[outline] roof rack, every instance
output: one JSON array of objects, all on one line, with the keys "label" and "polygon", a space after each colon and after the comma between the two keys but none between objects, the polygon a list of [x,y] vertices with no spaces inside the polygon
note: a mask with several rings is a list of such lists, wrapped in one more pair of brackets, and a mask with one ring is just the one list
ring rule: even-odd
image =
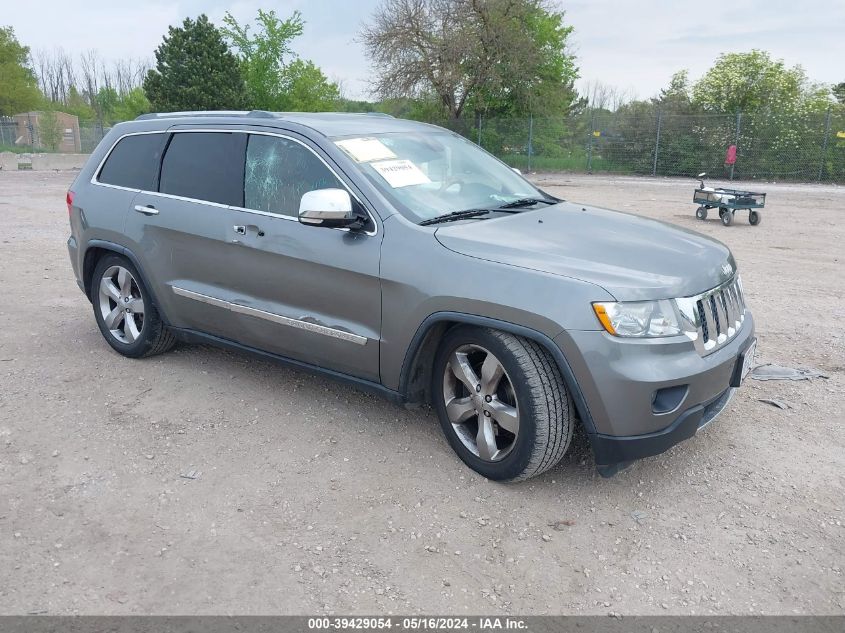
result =
[{"label": "roof rack", "polygon": [[[256,116],[257,111],[247,112],[249,111],[237,111],[220,110],[216,111],[187,111],[167,112],[143,114],[135,118],[135,120],[143,120],[171,118],[202,116],[213,117],[237,117]],[[271,115],[265,112],[264,115]]]},{"label": "roof rack", "polygon": [[311,114],[352,115],[394,118],[391,114],[377,112],[341,112],[319,113],[297,112],[271,112],[263,110],[240,111],[228,110],[218,110],[216,111],[184,111],[151,113],[139,115],[135,120],[148,120],[174,118],[203,117],[233,117],[274,119],[278,118],[282,118],[287,115],[300,115],[307,116]]}]

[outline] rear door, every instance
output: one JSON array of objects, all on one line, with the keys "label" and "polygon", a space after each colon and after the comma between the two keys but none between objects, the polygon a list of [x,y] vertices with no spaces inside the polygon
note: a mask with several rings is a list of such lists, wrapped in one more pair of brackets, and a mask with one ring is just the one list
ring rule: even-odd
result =
[{"label": "rear door", "polygon": [[235,315],[226,307],[225,300],[231,296],[232,279],[230,260],[241,250],[233,242],[232,230],[235,212],[231,207],[243,205],[243,176],[246,134],[235,131],[185,131],[171,132],[162,160],[156,188],[138,193],[127,216],[125,233],[136,242],[135,251],[172,326],[194,329],[231,339],[237,326]]}]

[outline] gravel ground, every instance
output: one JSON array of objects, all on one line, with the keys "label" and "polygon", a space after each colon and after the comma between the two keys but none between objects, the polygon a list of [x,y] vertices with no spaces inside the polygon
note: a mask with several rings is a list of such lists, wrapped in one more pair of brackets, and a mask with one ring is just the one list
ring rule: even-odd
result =
[{"label": "gravel ground", "polygon": [[[640,462],[608,481],[600,478],[582,441],[557,469],[521,485],[499,485],[475,476],[452,454],[430,409],[407,410],[334,382],[209,347],[181,346],[169,354],[138,362],[119,357],[101,339],[90,308],[72,278],[64,242],[68,232],[63,196],[74,172],[0,172],[0,213],[5,221],[0,255],[0,613],[98,614],[481,613],[548,614],[845,614],[845,429],[845,361],[844,188],[819,186],[765,185],[771,199],[758,228],[742,218],[731,228],[694,219],[691,180],[537,175],[547,189],[571,199],[655,217],[719,237],[735,252],[758,327],[760,361],[818,368],[830,378],[797,383],[747,381],[718,422],[664,455]],[[786,401],[785,411],[759,401],[765,397]]]}]

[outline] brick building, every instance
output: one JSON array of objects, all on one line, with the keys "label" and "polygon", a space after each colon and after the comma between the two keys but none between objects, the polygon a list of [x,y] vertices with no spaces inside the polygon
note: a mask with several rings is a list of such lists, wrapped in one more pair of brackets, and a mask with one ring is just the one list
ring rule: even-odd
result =
[{"label": "brick building", "polygon": [[58,143],[55,151],[67,153],[77,153],[81,152],[80,128],[77,116],[62,112],[55,112],[56,129],[51,131],[43,128],[53,124],[43,111],[33,111],[25,113],[14,115],[17,133],[17,144],[31,146],[35,149],[46,149],[49,136],[54,133]]}]

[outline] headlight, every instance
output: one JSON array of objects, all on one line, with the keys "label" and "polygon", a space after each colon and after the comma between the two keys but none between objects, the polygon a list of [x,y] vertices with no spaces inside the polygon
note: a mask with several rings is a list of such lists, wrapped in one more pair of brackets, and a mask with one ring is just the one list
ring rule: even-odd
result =
[{"label": "headlight", "polygon": [[593,304],[593,309],[600,322],[607,332],[613,335],[623,337],[662,337],[680,334],[681,330],[673,305],[668,299],[657,301],[621,302],[598,302]]}]

